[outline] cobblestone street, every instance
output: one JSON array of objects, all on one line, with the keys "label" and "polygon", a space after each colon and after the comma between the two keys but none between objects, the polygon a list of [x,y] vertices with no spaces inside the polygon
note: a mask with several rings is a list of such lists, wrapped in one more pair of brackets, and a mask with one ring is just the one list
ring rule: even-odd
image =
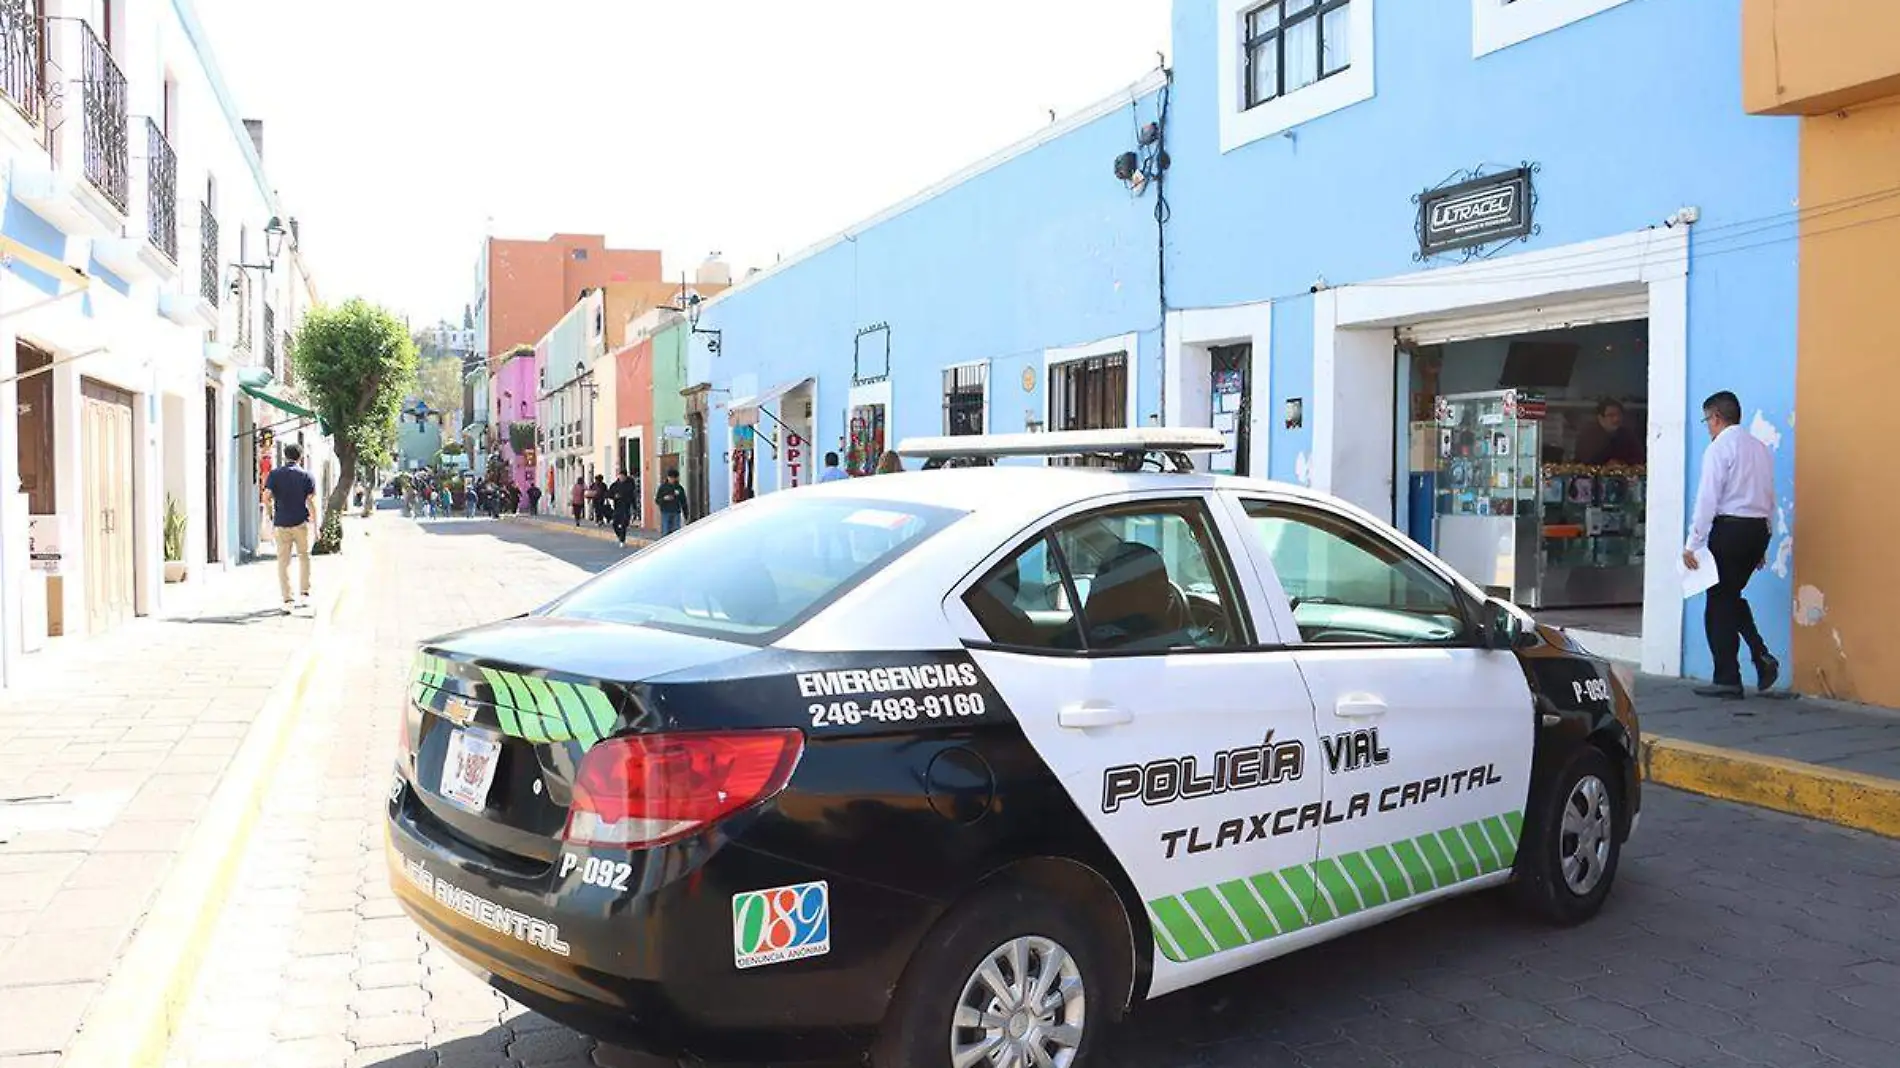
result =
[{"label": "cobblestone street", "polygon": [[[1703,1068],[1833,1065],[1890,1068],[1900,1056],[1900,842],[1653,788],[1610,906],[1594,924],[1559,932],[1522,923],[1489,897],[1454,903],[1142,1007],[1116,1037],[1109,1064],[1124,1068],[1279,1066]],[[510,523],[455,521],[417,524],[383,513],[368,526],[378,547],[374,574],[335,622],[349,655],[321,667],[219,925],[169,1062],[172,1068],[218,1065],[531,1066],[630,1063],[494,993],[421,937],[392,900],[383,860],[381,816],[415,640],[528,609],[626,553],[609,542]]]}]

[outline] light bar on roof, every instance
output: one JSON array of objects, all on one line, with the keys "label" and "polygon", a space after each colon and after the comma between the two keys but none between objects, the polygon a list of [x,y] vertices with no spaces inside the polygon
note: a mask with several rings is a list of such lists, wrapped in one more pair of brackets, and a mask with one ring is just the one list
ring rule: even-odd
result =
[{"label": "light bar on roof", "polygon": [[1104,454],[1217,452],[1227,447],[1223,434],[1210,428],[1146,427],[1138,428],[907,438],[895,448],[899,455],[910,458],[930,459],[1100,455]]}]

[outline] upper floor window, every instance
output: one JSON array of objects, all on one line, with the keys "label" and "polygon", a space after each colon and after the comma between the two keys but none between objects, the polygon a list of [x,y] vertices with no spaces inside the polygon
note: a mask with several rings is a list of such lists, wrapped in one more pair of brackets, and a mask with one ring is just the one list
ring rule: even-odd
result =
[{"label": "upper floor window", "polygon": [[1273,0],[1246,13],[1245,68],[1246,102],[1248,109],[1298,90],[1349,68],[1351,55],[1350,10],[1352,0]]},{"label": "upper floor window", "polygon": [[1217,16],[1218,73],[1222,87],[1219,118],[1221,150],[1226,152],[1293,128],[1373,97],[1374,0],[1214,0]]}]

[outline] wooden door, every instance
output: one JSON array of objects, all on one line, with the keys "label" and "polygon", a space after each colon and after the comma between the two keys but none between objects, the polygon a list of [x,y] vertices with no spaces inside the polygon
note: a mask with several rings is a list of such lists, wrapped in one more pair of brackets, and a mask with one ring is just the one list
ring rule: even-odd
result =
[{"label": "wooden door", "polygon": [[89,380],[82,380],[82,464],[86,472],[84,530],[86,598],[89,631],[96,634],[121,624],[134,610],[133,396],[129,393]]}]

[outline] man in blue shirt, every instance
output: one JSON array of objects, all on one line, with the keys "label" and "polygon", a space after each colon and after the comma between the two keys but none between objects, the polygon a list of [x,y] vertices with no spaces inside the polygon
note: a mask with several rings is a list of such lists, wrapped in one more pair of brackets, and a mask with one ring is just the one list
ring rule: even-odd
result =
[{"label": "man in blue shirt", "polygon": [[[315,482],[300,466],[301,448],[294,443],[284,447],[284,464],[272,470],[265,483],[266,498],[272,510],[277,558],[277,571],[286,614],[298,603],[308,603],[310,595],[310,530],[315,514]],[[290,555],[294,549],[299,560],[300,597],[293,601],[289,575]]]},{"label": "man in blue shirt", "polygon": [[816,482],[821,483],[843,480],[848,476],[840,467],[839,457],[836,452],[827,452],[824,457],[824,465]]}]

